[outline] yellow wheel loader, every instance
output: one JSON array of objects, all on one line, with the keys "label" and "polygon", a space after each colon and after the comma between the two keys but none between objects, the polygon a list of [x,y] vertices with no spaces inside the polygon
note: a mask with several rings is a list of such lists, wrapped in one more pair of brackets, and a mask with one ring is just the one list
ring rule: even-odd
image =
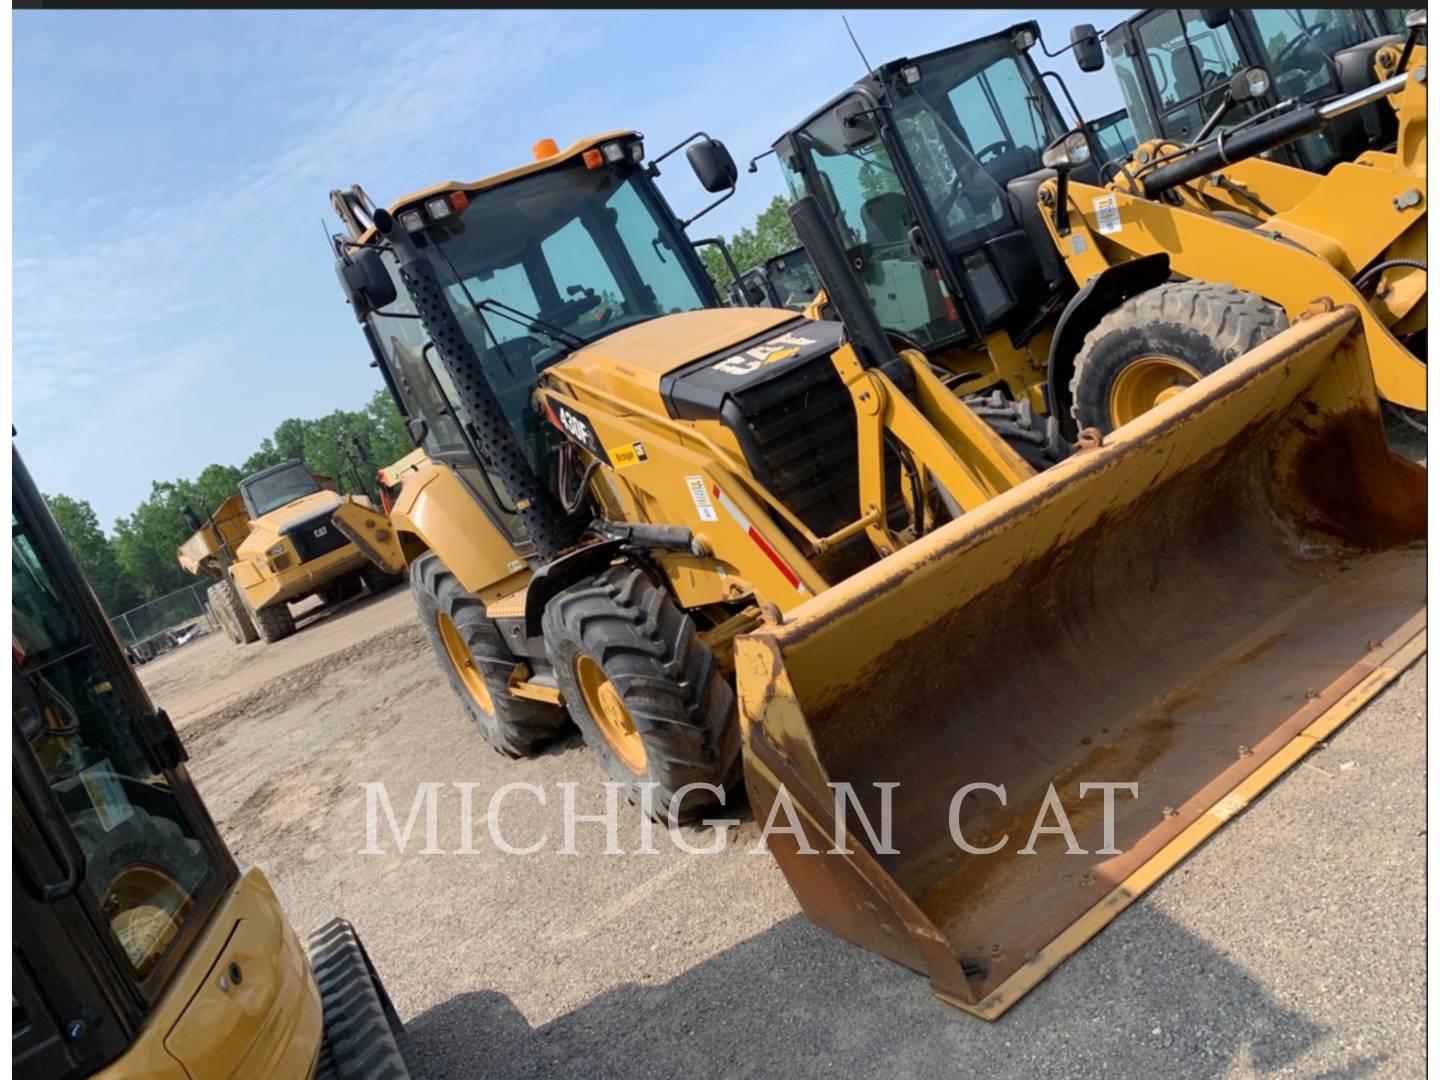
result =
[{"label": "yellow wheel loader", "polygon": [[289,604],[317,594],[332,604],[358,594],[363,587],[377,593],[404,580],[366,553],[390,540],[383,518],[365,496],[340,496],[330,478],[313,475],[300,460],[289,460],[251,475],[204,523],[186,507],[187,520],[195,531],[176,552],[180,564],[187,572],[216,580],[208,592],[209,607],[229,638],[237,644],[278,641],[294,633],[296,626]]},{"label": "yellow wheel loader", "polygon": [[419,1075],[402,1025],[352,926],[339,918],[309,936],[309,960],[262,871],[237,867],[188,774],[184,747],[165,713],[155,708],[136,677],[17,452],[12,455],[12,694],[12,923],[12,1073],[27,1080],[68,1080],[73,1077],[168,1079],[221,1076],[402,1078]]},{"label": "yellow wheel loader", "polygon": [[[819,323],[776,308],[719,308],[676,220],[661,203],[633,131],[586,140],[486,182],[438,184],[378,210],[357,187],[332,196],[349,236],[335,238],[339,282],[426,457],[404,475],[391,515],[394,565],[408,564],[422,624],[481,731],[501,750],[522,754],[575,722],[609,776],[652,816],[685,819],[719,797],[742,770],[757,819],[789,821],[770,846],[808,916],[842,936],[926,973],[945,1000],[993,1019],[1424,650],[1424,470],[1387,449],[1362,325],[1354,307],[1318,302],[1258,348],[1040,473],[963,398],[965,382],[912,347],[896,350],[818,201],[802,197],[791,216],[840,321]],[[706,189],[720,191],[735,178],[728,154],[702,134],[689,155]],[[1047,826],[1032,856],[1021,824]],[[1077,842],[1052,840],[1062,813]]]},{"label": "yellow wheel loader", "polygon": [[[1376,81],[1378,57],[1389,49],[1398,51],[1408,31],[1405,10],[1390,10],[1384,27],[1373,26],[1362,9],[1145,9],[1122,20],[1102,36],[1088,23],[1071,30],[1075,58],[1082,71],[1097,72],[1112,58],[1117,82],[1139,141],[1165,140],[1175,144],[1195,143],[1208,117],[1222,104],[1227,123],[1291,102],[1317,102],[1363,89]],[[1396,136],[1395,115],[1380,101],[1334,119],[1321,129],[1273,151],[1276,160],[1299,168],[1322,173],[1341,161],[1353,161],[1364,152],[1392,145]],[[1255,67],[1267,72],[1267,89],[1243,101],[1224,101],[1226,84],[1238,73]],[[1424,10],[1410,14],[1424,18]]]},{"label": "yellow wheel loader", "polygon": [[[919,348],[968,393],[994,393],[1056,419],[1069,440],[1086,426],[1111,431],[1166,391],[1211,371],[1303,313],[1315,296],[1328,295],[1361,311],[1382,397],[1407,409],[1424,410],[1424,363],[1410,346],[1424,330],[1424,49],[1404,46],[1406,71],[1337,101],[1295,103],[1229,130],[1217,127],[1232,103],[1264,88],[1265,72],[1247,69],[1233,80],[1198,146],[1147,143],[1103,185],[1094,130],[1068,131],[1048,84],[1059,77],[1040,72],[1030,54],[1040,37],[1033,21],[970,42],[881,65],[776,140],[773,147],[792,195],[812,195],[822,204],[884,328],[898,346]],[[1394,151],[1371,151],[1323,177],[1257,157],[1388,97],[1399,111],[1401,133]],[[1107,315],[1133,326],[1156,325],[1172,345],[1147,352],[1166,360],[1115,391],[1112,365],[1092,362],[1082,378],[1081,357]],[[1056,228],[1057,165],[1066,171],[1065,205],[1082,205],[1090,228]],[[1212,330],[1225,311],[1239,312],[1245,325],[1214,339]],[[1179,171],[1204,164],[1204,174],[1183,179]],[[1173,345],[1176,336],[1197,343],[1193,351]]]}]

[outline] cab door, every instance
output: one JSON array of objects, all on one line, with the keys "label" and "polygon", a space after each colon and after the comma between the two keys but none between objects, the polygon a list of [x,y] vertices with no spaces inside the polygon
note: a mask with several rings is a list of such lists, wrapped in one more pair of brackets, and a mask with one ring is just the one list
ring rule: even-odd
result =
[{"label": "cab door", "polygon": [[14,1074],[50,1080],[92,1072],[125,1051],[218,900],[238,875],[184,768],[184,753],[165,715],[153,709],[17,454],[13,456],[12,522],[12,838],[15,854],[11,902],[14,921],[12,1055]]}]

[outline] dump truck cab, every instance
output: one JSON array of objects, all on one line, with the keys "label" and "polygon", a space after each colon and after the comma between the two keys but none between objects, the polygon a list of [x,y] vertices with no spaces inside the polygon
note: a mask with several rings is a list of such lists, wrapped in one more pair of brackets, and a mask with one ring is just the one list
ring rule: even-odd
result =
[{"label": "dump truck cab", "polygon": [[953,47],[880,65],[777,139],[773,146],[792,197],[813,194],[825,207],[885,329],[962,374],[971,392],[1002,386],[1010,398],[1043,407],[1044,357],[1055,306],[1073,288],[1044,231],[1035,191],[1046,175],[1040,162],[1043,148],[1069,128],[1028,52],[1040,36],[1036,23],[1029,22]]},{"label": "dump truck cab", "polygon": [[[18,454],[12,456],[13,850],[12,1067],[16,1077],[62,1080],[78,1076],[174,1078],[227,1075],[307,1077],[342,1062],[342,1075],[371,1076],[365,1058],[397,1066],[387,1076],[407,1076],[399,1050],[400,1027],[348,924],[333,922],[324,941],[311,938],[312,958],[359,962],[359,977],[332,970],[318,979],[263,872],[236,865],[187,772],[185,748],[165,712],[154,706],[127,660]],[[347,1047],[336,1049],[325,1036],[328,1020],[347,1009]],[[375,1025],[362,1017],[365,1004],[374,1005]]]},{"label": "dump truck cab", "polygon": [[[1236,73],[1255,66],[1268,71],[1271,85],[1265,93],[1233,107],[1223,121],[1230,125],[1291,100],[1309,102],[1359,90],[1375,81],[1375,57],[1381,47],[1400,41],[1405,33],[1403,11],[1384,12],[1384,29],[1378,29],[1370,14],[1361,9],[1155,9],[1142,11],[1108,31],[1103,38],[1139,141],[1162,138],[1189,143],[1222,100],[1227,83]],[[1367,150],[1382,148],[1395,140],[1396,124],[1393,110],[1381,102],[1347,116],[1274,152],[1275,160],[1320,173]]]}]

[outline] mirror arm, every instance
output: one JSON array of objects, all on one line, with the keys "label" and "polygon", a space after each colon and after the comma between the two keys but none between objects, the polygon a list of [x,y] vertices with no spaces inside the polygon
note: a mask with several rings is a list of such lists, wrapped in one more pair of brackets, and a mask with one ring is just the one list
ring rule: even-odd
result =
[{"label": "mirror arm", "polygon": [[[692,249],[707,246],[713,246],[718,247],[724,260],[734,279],[745,302],[745,306],[753,306],[750,302],[742,280],[740,271],[723,239],[718,236],[707,238],[691,240]],[[725,195],[719,202],[730,196]]]},{"label": "mirror arm", "polygon": [[692,216],[680,222],[680,227],[683,231],[691,224],[733,196],[737,189],[736,185],[732,185],[730,189],[716,200]]},{"label": "mirror arm", "polygon": [[1225,114],[1235,103],[1234,97],[1228,86],[1219,105],[1196,134],[1191,142],[1198,143],[1205,141],[1213,132]]},{"label": "mirror arm", "polygon": [[1054,214],[1054,218],[1057,234],[1064,237],[1070,232],[1068,209],[1068,168],[1057,169],[1056,204]]},{"label": "mirror arm", "polygon": [[702,131],[697,131],[661,154],[653,158],[646,164],[645,175],[652,179],[660,175],[659,163],[696,140],[701,138],[709,139],[708,134]]}]

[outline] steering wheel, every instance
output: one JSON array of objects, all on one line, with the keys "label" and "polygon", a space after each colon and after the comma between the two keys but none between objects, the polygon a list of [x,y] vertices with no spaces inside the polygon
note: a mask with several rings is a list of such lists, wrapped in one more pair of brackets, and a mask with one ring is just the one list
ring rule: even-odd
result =
[{"label": "steering wheel", "polygon": [[1001,151],[1009,151],[1014,149],[1013,144],[1007,139],[1002,138],[984,147],[975,153],[975,158],[983,163],[986,156],[993,153],[997,156]]},{"label": "steering wheel", "polygon": [[1310,40],[1303,36],[1297,36],[1289,41],[1276,55],[1272,66],[1277,69],[1284,67],[1291,58],[1293,54],[1298,52],[1300,48],[1312,44]]},{"label": "steering wheel", "polygon": [[581,316],[600,305],[601,297],[596,294],[587,294],[561,304],[549,311],[543,312],[541,317],[548,323],[562,327],[574,324]]}]

